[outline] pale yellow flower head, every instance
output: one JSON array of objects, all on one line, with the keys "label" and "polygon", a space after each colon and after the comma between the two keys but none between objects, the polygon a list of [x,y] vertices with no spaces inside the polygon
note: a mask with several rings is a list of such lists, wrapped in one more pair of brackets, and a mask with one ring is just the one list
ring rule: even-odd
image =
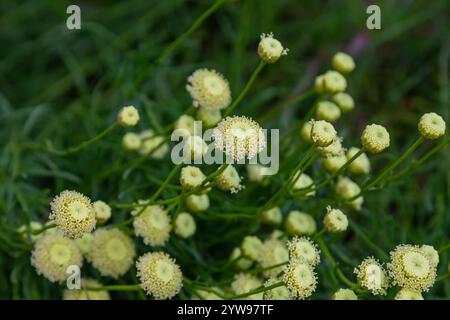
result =
[{"label": "pale yellow flower head", "polygon": [[352,198],[360,194],[361,190],[357,184],[347,177],[339,177],[336,183],[335,188],[336,195],[340,198],[347,201],[346,202],[347,205],[356,210],[360,210],[364,200],[362,196],[360,196],[350,201],[347,200]]},{"label": "pale yellow flower head", "polygon": [[131,238],[118,229],[99,229],[94,232],[94,239],[92,240],[90,258],[93,266],[104,276],[109,276],[116,279],[126,273],[130,268],[134,262],[135,250],[134,244]]},{"label": "pale yellow flower head", "polygon": [[388,276],[385,271],[382,265],[377,260],[372,257],[368,257],[362,261],[362,262],[358,267],[354,269],[354,273],[357,275],[357,279],[360,285],[364,288],[368,290],[375,295],[385,295],[386,291],[389,286],[389,281]]},{"label": "pale yellow flower head", "polygon": [[194,106],[214,110],[220,110],[225,108],[231,103],[231,93],[228,81],[218,72],[214,70],[203,69],[196,70],[193,74],[188,77],[188,83],[186,87],[192,98]]},{"label": "pale yellow flower head", "polygon": [[312,122],[310,121],[308,121],[304,123],[301,130],[300,135],[303,140],[308,143],[312,143],[311,136]]},{"label": "pale yellow flower head", "polygon": [[98,223],[104,223],[110,219],[111,215],[111,207],[106,203],[100,200],[93,202],[93,204],[96,217]]},{"label": "pale yellow flower head", "polygon": [[174,230],[177,235],[183,238],[187,238],[190,237],[195,234],[196,230],[196,224],[194,218],[189,213],[185,212],[180,212],[177,216],[175,220],[175,230]]},{"label": "pale yellow flower head", "polygon": [[300,299],[305,299],[312,295],[312,293],[316,290],[317,282],[317,278],[313,268],[310,264],[293,260],[284,268],[283,280],[286,286],[289,290],[292,297]]},{"label": "pale yellow flower head", "polygon": [[230,256],[230,261],[234,261],[234,265],[237,269],[242,270],[244,271],[248,269],[253,265],[253,261],[246,258],[242,256],[242,251],[239,247],[235,247],[237,248],[234,248]]},{"label": "pale yellow flower head", "polygon": [[341,115],[341,111],[339,107],[334,103],[329,101],[321,101],[317,103],[316,116],[317,120],[324,120],[332,123],[333,122],[337,121],[340,117]]},{"label": "pale yellow flower head", "polygon": [[133,106],[124,106],[119,112],[118,117],[117,119],[119,124],[124,127],[132,127],[136,125],[139,121],[140,118],[138,110]]},{"label": "pale yellow flower head", "polygon": [[276,225],[281,224],[282,220],[282,213],[280,208],[278,207],[273,207],[273,208],[263,211],[261,217],[263,222],[267,224],[272,224]]},{"label": "pale yellow flower head", "polygon": [[254,236],[246,236],[243,240],[241,246],[241,248],[243,256],[251,260],[256,261],[258,260],[263,243],[262,242],[258,237]]},{"label": "pale yellow flower head", "polygon": [[90,199],[86,196],[78,192],[74,191],[65,190],[55,197],[50,203],[51,211],[49,218],[54,221],[57,226],[62,230],[65,236],[72,238],[80,238],[86,233],[92,232],[96,225],[96,218],[95,211]]},{"label": "pale yellow flower head", "polygon": [[332,300],[358,300],[358,298],[354,291],[350,289],[346,289],[340,288],[332,295]]},{"label": "pale yellow flower head", "polygon": [[[258,262],[262,268],[266,268],[287,262],[289,258],[288,248],[287,250],[285,243],[279,240],[275,239],[269,239],[264,241],[260,250],[258,258]],[[278,267],[272,268],[263,271],[263,275],[266,277],[276,276],[282,271],[283,265]]]},{"label": "pale yellow flower head", "polygon": [[149,252],[140,257],[136,263],[137,273],[140,283],[141,288],[145,290],[147,294],[151,295],[158,300],[169,299],[178,294],[182,287],[183,276],[180,268],[176,263],[176,261],[167,254],[162,252]]},{"label": "pale yellow flower head", "polygon": [[[263,299],[266,300],[291,300],[292,298],[288,289],[284,285],[264,291],[263,295]],[[266,288],[271,286],[281,281],[274,277],[270,277],[264,284]]]},{"label": "pale yellow flower head", "polygon": [[206,177],[200,169],[196,167],[192,166],[186,166],[181,169],[180,178],[180,183],[183,188],[190,190],[201,186],[201,185],[206,178]]},{"label": "pale yellow flower head", "polygon": [[390,144],[390,137],[388,132],[383,126],[375,124],[370,124],[372,125],[367,125],[362,134],[361,138],[361,142],[364,148],[369,152],[375,154],[379,153],[388,148]]},{"label": "pale yellow flower head", "polygon": [[139,151],[140,155],[149,155],[150,158],[158,160],[162,159],[166,155],[169,150],[169,145],[164,142],[165,138],[159,135],[155,135],[151,129],[142,131],[139,135],[142,142]]},{"label": "pale yellow flower head", "polygon": [[[348,168],[350,172],[356,175],[364,174],[368,174],[370,171],[370,162],[366,154],[367,153],[363,153],[355,159],[349,164]],[[359,152],[360,149],[353,147],[351,147],[347,152],[346,156],[348,161],[349,160]]]},{"label": "pale yellow flower head", "polygon": [[332,172],[333,173],[339,170],[347,161],[347,157],[343,154],[336,156],[329,156],[322,158],[322,163],[324,167],[328,172]]},{"label": "pale yellow flower head", "polygon": [[342,92],[335,94],[332,99],[337,105],[343,113],[349,112],[350,111],[354,109],[354,100],[349,94]]},{"label": "pale yellow flower head", "polygon": [[348,221],[347,217],[340,209],[336,209],[329,207],[327,207],[327,212],[324,218],[323,222],[326,230],[333,233],[346,231],[348,226]]},{"label": "pale yellow flower head", "polygon": [[420,291],[417,291],[406,288],[403,288],[399,290],[395,297],[395,300],[424,300],[424,299]]},{"label": "pale yellow flower head", "polygon": [[322,120],[316,121],[312,120],[311,139],[314,144],[319,147],[325,147],[329,145],[337,139],[337,133],[335,129],[332,124],[326,121]]},{"label": "pale yellow flower head", "polygon": [[306,237],[294,237],[292,240],[288,241],[288,246],[290,259],[309,264],[313,266],[319,264],[320,260],[320,251],[318,247],[310,238]]},{"label": "pale yellow flower head", "polygon": [[392,279],[393,284],[416,291],[428,291],[434,284],[436,276],[436,265],[433,263],[419,246],[409,245],[398,245],[394,251],[390,252],[390,261],[388,264],[389,273]]},{"label": "pale yellow flower head", "polygon": [[[257,277],[250,274],[242,273],[235,275],[234,280],[231,284],[231,288],[236,295],[243,294],[249,292],[262,286],[263,284],[262,280]],[[259,293],[243,298],[246,300],[262,300],[264,294]]]},{"label": "pale yellow flower head", "polygon": [[285,222],[285,227],[289,234],[301,236],[302,235],[312,235],[317,229],[316,223],[312,216],[306,213],[294,210],[294,211],[289,212]]},{"label": "pale yellow flower head", "polygon": [[424,138],[429,139],[436,139],[444,135],[446,130],[446,124],[441,116],[433,112],[422,115],[418,124],[418,129],[420,133]]},{"label": "pale yellow flower head", "polygon": [[261,39],[258,46],[258,54],[263,61],[267,63],[273,63],[277,61],[283,55],[287,55],[288,49],[283,48],[282,44],[278,40],[273,37],[273,33],[265,34],[263,33],[260,37]]},{"label": "pale yellow flower head", "polygon": [[144,208],[142,207],[138,207],[133,211],[132,215],[135,215],[133,222],[134,231],[136,235],[142,237],[145,244],[153,246],[164,246],[170,237],[170,232],[172,229],[171,220],[166,210],[162,206],[156,205],[151,205]]},{"label": "pale yellow flower head", "polygon": [[222,116],[220,110],[214,110],[200,107],[197,111],[196,116],[197,120],[199,120],[207,127],[212,127],[216,125],[222,118]]},{"label": "pale yellow flower head", "polygon": [[429,245],[422,245],[420,248],[425,256],[427,256],[427,257],[432,264],[437,267],[437,266],[439,263],[439,256],[438,252],[433,246]]},{"label": "pale yellow flower head", "polygon": [[326,157],[335,157],[344,154],[345,150],[342,146],[342,139],[341,137],[337,137],[331,144],[325,147],[317,147],[317,151],[322,155]]},{"label": "pale yellow flower head", "polygon": [[251,159],[264,149],[266,145],[266,139],[263,131],[259,124],[250,118],[242,116],[225,117],[213,131],[213,137],[216,147],[224,152],[227,157],[236,162],[243,159]]},{"label": "pale yellow flower head", "polygon": [[305,173],[301,173],[300,175],[294,183],[293,188],[293,190],[300,190],[308,188],[312,188],[312,190],[303,195],[307,197],[311,197],[315,196],[316,192],[313,187],[314,187],[314,183],[311,177]]},{"label": "pale yellow flower head", "polygon": [[175,130],[178,130],[179,134],[183,136],[190,136],[195,134],[195,127],[194,122],[195,124],[195,119],[192,117],[188,115],[182,114],[176,121],[174,125]]},{"label": "pale yellow flower head", "polygon": [[339,73],[340,72],[334,71],[327,71],[324,75],[322,80],[323,88],[324,92],[330,94],[334,94],[345,91],[347,87],[347,82],[344,76]]},{"label": "pale yellow flower head", "polygon": [[349,73],[353,71],[355,67],[355,63],[353,59],[350,55],[347,54],[342,52],[339,52],[334,55],[332,59],[332,63],[333,69],[334,69],[339,72],[345,74]]},{"label": "pale yellow flower head", "polygon": [[236,193],[243,189],[243,185],[241,183],[241,178],[238,173],[236,169],[232,165],[228,165],[226,169],[217,176],[216,176],[214,180],[218,188],[223,191],[229,191],[232,193]]},{"label": "pale yellow flower head", "polygon": [[122,141],[122,147],[127,151],[138,151],[141,147],[142,142],[140,136],[137,134],[132,132],[128,132],[123,136]]},{"label": "pale yellow flower head", "polygon": [[187,196],[185,201],[188,208],[193,212],[201,212],[205,211],[209,208],[210,204],[209,197],[205,194],[195,195],[197,194],[192,194],[192,195]]},{"label": "pale yellow flower head", "polygon": [[103,286],[100,283],[93,279],[81,279],[80,284],[81,289],[68,289],[64,290],[63,299],[66,300],[110,300],[110,296],[108,291],[103,291],[83,290],[89,288],[95,288]]},{"label": "pale yellow flower head", "polygon": [[67,271],[68,267],[74,265],[81,268],[83,261],[83,256],[73,240],[65,237],[59,232],[52,232],[54,233],[47,234],[38,239],[34,245],[31,255],[31,263],[35,268],[37,273],[43,276],[52,282],[63,282],[68,276]]}]

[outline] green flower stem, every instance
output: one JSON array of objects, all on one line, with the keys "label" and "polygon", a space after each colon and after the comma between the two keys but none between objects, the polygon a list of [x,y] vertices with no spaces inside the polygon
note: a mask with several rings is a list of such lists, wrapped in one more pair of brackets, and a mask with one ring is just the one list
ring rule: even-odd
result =
[{"label": "green flower stem", "polygon": [[45,226],[38,230],[37,230],[30,232],[34,235],[37,235],[42,233],[45,232],[45,231],[56,227],[56,224],[49,224]]},{"label": "green flower stem", "polygon": [[281,196],[285,193],[289,186],[291,182],[299,170],[302,169],[303,165],[309,160],[314,153],[315,151],[313,144],[308,150],[305,155],[293,171],[292,171],[290,176],[285,184],[281,187],[279,191],[274,194],[260,209],[260,213],[266,209],[270,208],[279,198]]},{"label": "green flower stem", "polygon": [[450,249],[450,243],[449,243],[445,245],[438,250],[439,254],[443,253],[448,250]]},{"label": "green flower stem", "polygon": [[436,278],[436,282],[438,282],[446,280],[450,278],[450,274],[448,273],[441,275]]},{"label": "green flower stem", "polygon": [[361,190],[358,194],[346,200],[351,201],[357,198],[370,188],[375,185],[379,182],[402,162],[416,149],[423,143],[424,139],[421,135],[402,155],[390,164],[383,169],[379,174],[361,186]]},{"label": "green flower stem", "polygon": [[81,143],[77,146],[69,148],[65,150],[59,150],[55,149],[51,141],[50,140],[46,140],[46,144],[48,151],[54,154],[62,156],[73,154],[78,152],[82,150],[91,144],[97,141],[98,141],[104,137],[117,127],[119,126],[119,122],[114,122],[111,126],[107,128],[103,131],[94,137]]},{"label": "green flower stem", "polygon": [[349,221],[349,225],[352,230],[371,248],[386,260],[388,260],[389,259],[389,255],[385,253],[382,249],[369,239],[364,232],[360,229],[358,225],[352,221]]},{"label": "green flower stem", "polygon": [[254,71],[253,72],[250,78],[239,95],[233,102],[225,111],[223,116],[224,118],[230,114],[237,106],[239,103],[245,96],[253,84],[259,74],[266,64],[265,62],[261,60]]},{"label": "green flower stem", "polygon": [[313,236],[312,240],[314,241],[322,236],[326,231],[326,230],[327,229],[323,228]]},{"label": "green flower stem", "polygon": [[279,287],[284,286],[284,282],[281,281],[266,287],[264,286],[258,288],[245,293],[236,295],[228,298],[231,300],[238,299],[250,296],[256,294],[274,289]]},{"label": "green flower stem", "polygon": [[256,274],[262,272],[273,269],[283,266],[287,265],[289,262],[290,261],[286,261],[281,263],[280,263],[266,267],[257,267],[252,269],[246,272],[253,274]]},{"label": "green flower stem", "polygon": [[217,0],[204,12],[202,13],[186,31],[176,38],[173,42],[169,44],[147,69],[145,69],[138,75],[134,84],[134,92],[137,92],[142,84],[146,77],[152,73],[154,69],[158,66],[189,36],[200,27],[203,22],[216,11],[224,4],[226,0]]},{"label": "green flower stem", "polygon": [[92,287],[83,288],[83,290],[90,291],[137,291],[141,290],[141,287],[138,285],[106,285],[108,286]]},{"label": "green flower stem", "polygon": [[153,201],[159,197],[159,196],[166,187],[170,182],[172,179],[178,172],[181,169],[182,165],[183,164],[177,164],[172,170],[167,177],[163,183],[155,193],[150,199],[150,202]]}]

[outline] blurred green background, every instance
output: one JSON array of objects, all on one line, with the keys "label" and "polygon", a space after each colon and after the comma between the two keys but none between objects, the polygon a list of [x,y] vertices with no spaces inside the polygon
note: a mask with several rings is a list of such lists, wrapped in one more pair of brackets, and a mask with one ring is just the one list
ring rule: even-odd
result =
[{"label": "blurred green background", "polygon": [[[12,1],[0,0],[0,298],[61,298],[61,288],[36,275],[29,262],[29,249],[14,230],[29,220],[47,221],[49,199],[64,189],[75,189],[97,199],[114,202],[129,202],[150,195],[155,188],[148,177],[164,178],[172,166],[170,162],[149,160],[134,167],[130,166],[133,157],[120,151],[120,140],[125,130],[118,130],[96,145],[72,157],[58,157],[47,152],[43,143],[47,138],[60,148],[75,145],[99,132],[113,122],[120,107],[131,103],[139,107],[142,117],[140,128],[164,126],[171,123],[190,106],[190,98],[185,89],[186,77],[199,67],[215,68],[229,80],[235,98],[258,63],[256,49],[260,33],[271,31],[291,51],[278,62],[265,68],[244,100],[235,112],[262,120],[272,107],[282,105],[281,111],[261,124],[265,127],[279,128],[284,132],[295,125],[308,110],[303,106],[285,103],[310,88],[316,75],[330,68],[330,58],[339,49],[355,56],[357,68],[349,78],[349,90],[356,102],[356,110],[340,119],[338,126],[347,144],[358,145],[359,135],[367,122],[381,123],[388,128],[392,138],[390,151],[372,158],[374,170],[379,170],[387,160],[397,157],[417,136],[416,124],[422,113],[433,111],[441,114],[448,123],[450,107],[449,63],[450,57],[449,1],[356,1],[243,0],[226,3],[181,44],[159,67],[149,70],[150,64],[166,46],[184,31],[210,6],[213,1],[151,0],[103,1],[76,1],[81,8],[82,30],[66,30],[66,7],[74,1]],[[433,244],[437,249],[450,242],[449,171],[450,156],[448,146],[411,175],[367,196],[364,209],[351,217],[361,225],[363,233],[387,252],[400,243]],[[199,221],[199,233],[190,241],[170,244],[168,249],[180,262],[185,273],[191,276],[204,264],[227,257],[231,249],[251,230],[240,221]],[[357,233],[350,233],[342,240],[333,242],[331,249],[343,260],[354,265],[367,255],[376,255]],[[258,187],[250,187],[234,200],[218,194],[212,207],[217,212],[259,196]],[[374,3],[381,7],[382,30],[368,30],[366,8]],[[438,283],[424,298],[450,298],[449,280]],[[334,289],[325,277],[313,298],[329,298]],[[438,274],[446,273],[450,253],[442,253]],[[437,143],[428,142],[412,156],[417,158]],[[129,212],[115,210],[113,221],[123,221]],[[112,297],[129,298],[143,297],[135,293],[114,293]],[[132,271],[118,283],[136,283]],[[140,74],[145,74],[143,85],[136,88],[135,84]],[[217,231],[222,237],[210,240]],[[273,193],[269,187],[263,193]],[[92,276],[97,274],[87,266]]]}]

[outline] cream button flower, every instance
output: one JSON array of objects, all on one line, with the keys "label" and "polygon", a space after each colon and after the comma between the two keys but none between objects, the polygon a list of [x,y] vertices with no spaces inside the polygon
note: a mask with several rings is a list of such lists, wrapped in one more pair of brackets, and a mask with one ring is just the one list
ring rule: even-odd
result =
[{"label": "cream button flower", "polygon": [[355,67],[355,63],[353,59],[350,55],[347,54],[342,52],[338,52],[333,56],[332,61],[332,65],[334,69],[344,74],[345,74],[349,73],[353,71]]},{"label": "cream button flower", "polygon": [[418,129],[420,133],[424,138],[429,139],[436,139],[444,135],[446,128],[446,124],[442,117],[436,113],[432,112],[433,113],[427,113],[422,116],[418,124]]},{"label": "cream button flower", "polygon": [[389,147],[390,143],[390,137],[388,132],[383,126],[375,124],[370,124],[372,125],[367,125],[362,134],[361,138],[361,142],[364,148],[369,152],[375,154],[379,153]]},{"label": "cream button flower", "polygon": [[328,122],[323,120],[313,121],[312,120],[311,139],[314,144],[319,147],[325,147],[329,145],[337,139],[337,133],[335,129],[332,124]]},{"label": "cream button flower", "polygon": [[329,122],[333,122],[337,121],[340,117],[341,115],[341,111],[339,107],[334,103],[329,101],[321,101],[317,103],[316,116],[317,120],[324,120]]},{"label": "cream button flower", "polygon": [[254,261],[258,260],[261,248],[262,248],[262,243],[260,239],[258,237],[254,236],[246,236],[243,241],[241,245],[241,248],[243,256],[249,259]]},{"label": "cream button flower", "polygon": [[[290,293],[286,286],[281,286],[279,287],[273,288],[269,290],[264,291],[263,295],[263,299],[266,300],[291,300],[292,298]],[[264,284],[266,288],[271,286],[279,282],[279,280],[274,277],[270,277]]]},{"label": "cream button flower", "polygon": [[140,149],[142,142],[140,137],[138,134],[130,132],[129,132],[125,134],[122,139],[122,147],[127,151],[136,151]]},{"label": "cream button flower", "polygon": [[217,176],[216,176],[214,180],[218,188],[223,191],[229,191],[232,193],[236,193],[240,191],[243,187],[241,184],[241,178],[238,173],[236,169],[232,165],[228,165],[226,169]]},{"label": "cream button flower", "polygon": [[317,284],[317,278],[312,266],[309,264],[292,260],[284,269],[283,280],[286,286],[289,290],[291,295],[296,298],[301,299],[305,299],[312,295],[316,288]]},{"label": "cream button flower", "polygon": [[313,266],[319,264],[320,260],[320,251],[317,245],[313,243],[311,239],[306,237],[295,237],[290,241],[288,241],[288,247],[290,258],[295,260],[309,264]]},{"label": "cream button flower", "polygon": [[132,213],[134,217],[133,224],[135,235],[142,237],[145,244],[153,246],[162,246],[167,242],[170,236],[170,232],[172,229],[171,220],[167,212],[162,206],[156,205],[151,205],[143,208],[141,207],[136,208]]},{"label": "cream button flower", "polygon": [[[250,274],[242,273],[235,275],[234,280],[231,284],[231,288],[236,295],[244,294],[249,292],[262,286],[263,284],[262,280],[257,277]],[[243,298],[246,300],[262,300],[264,294],[259,293]]]},{"label": "cream button flower", "polygon": [[126,106],[121,109],[118,115],[118,123],[124,127],[132,127],[136,125],[139,121],[140,118],[138,110],[133,106]]},{"label": "cream button flower", "polygon": [[345,289],[339,288],[332,296],[332,300],[358,300],[358,298],[354,291],[349,289]]},{"label": "cream button flower", "polygon": [[327,212],[324,218],[324,225],[326,230],[333,233],[346,231],[348,226],[348,220],[346,215],[339,209],[332,209],[331,207],[327,207]]},{"label": "cream button flower", "polygon": [[422,296],[421,292],[413,290],[407,288],[403,288],[396,294],[395,299],[396,300],[424,300],[423,296]]},{"label": "cream button flower", "polygon": [[261,267],[266,270],[263,271],[263,275],[266,277],[276,276],[282,271],[283,267],[282,266],[276,267],[272,267],[286,262],[289,260],[289,255],[288,250],[284,242],[276,239],[269,239],[264,241],[260,249],[258,257],[258,261]]},{"label": "cream button flower", "polygon": [[93,204],[96,217],[98,223],[104,223],[110,219],[111,215],[111,207],[106,203],[100,200],[93,202]]},{"label": "cream button flower", "polygon": [[341,154],[337,156],[329,156],[322,158],[322,163],[326,170],[333,173],[337,171],[347,162],[347,157],[343,154]]},{"label": "cream button flower", "polygon": [[187,196],[185,201],[187,206],[191,211],[196,212],[201,212],[205,211],[209,208],[210,204],[209,198],[206,194],[202,194],[198,195],[192,194],[192,195]]},{"label": "cream button flower", "polygon": [[282,221],[282,213],[279,207],[273,207],[273,208],[266,210],[262,212],[261,217],[262,221],[267,224],[272,224],[277,225],[281,223]]},{"label": "cream button flower", "polygon": [[195,188],[200,187],[203,182],[206,178],[206,177],[200,169],[196,167],[192,166],[186,166],[181,169],[180,178],[180,183],[182,187],[191,190]]},{"label": "cream button flower", "polygon": [[324,75],[322,80],[323,88],[324,91],[329,94],[334,94],[345,91],[347,87],[347,82],[344,76],[342,76],[339,72],[335,71],[327,71]]},{"label": "cream button flower", "polygon": [[188,83],[186,87],[192,98],[194,106],[214,110],[220,110],[225,108],[231,103],[231,93],[228,82],[223,76],[223,75],[214,70],[200,69],[195,71],[192,75],[188,77]]},{"label": "cream button flower", "polygon": [[364,260],[358,267],[354,269],[354,272],[357,276],[358,281],[360,285],[364,288],[368,290],[375,295],[385,295],[386,291],[389,286],[389,283],[387,275],[382,265],[375,258],[369,257]]},{"label": "cream button flower", "polygon": [[337,105],[343,113],[349,112],[350,111],[354,109],[354,100],[349,94],[342,92],[335,94],[332,99]]},{"label": "cream button flower", "polygon": [[196,116],[197,120],[200,120],[207,127],[212,127],[216,125],[222,118],[222,116],[220,110],[213,110],[205,108],[200,107],[197,111]]},{"label": "cream button flower", "polygon": [[294,183],[293,188],[293,190],[302,190],[308,188],[312,188],[312,190],[307,192],[305,195],[307,197],[311,197],[315,196],[316,192],[313,187],[314,187],[314,183],[312,179],[308,174],[302,173],[297,179]]},{"label": "cream button flower", "polygon": [[248,269],[253,265],[253,261],[244,257],[242,253],[242,251],[239,247],[235,247],[237,248],[234,248],[230,256],[230,261],[232,261],[234,266],[238,269],[244,271]]},{"label": "cream button flower", "polygon": [[311,215],[298,211],[294,210],[294,211],[289,212],[285,222],[285,227],[289,234],[301,236],[302,235],[311,235],[315,232],[317,228],[316,223]]},{"label": "cream button flower", "polygon": [[185,212],[180,212],[177,216],[175,220],[175,234],[183,238],[188,238],[195,234],[196,230],[196,224],[194,218],[189,213]]},{"label": "cream button flower", "polygon": [[337,196],[345,201],[347,205],[356,210],[360,210],[364,200],[362,196],[360,196],[352,200],[348,200],[360,194],[361,190],[359,186],[354,182],[350,179],[346,177],[339,177],[335,186],[335,191]]},{"label": "cream button flower", "polygon": [[283,48],[282,44],[278,40],[273,37],[273,33],[265,34],[263,33],[260,37],[261,39],[258,46],[258,54],[263,61],[267,63],[274,63],[279,60],[282,55],[287,55],[288,49]]},{"label": "cream button flower", "polygon": [[[370,171],[370,162],[366,154],[362,153],[358,158],[354,159],[352,163],[348,166],[349,171],[354,174],[358,175],[363,174],[368,174]],[[350,160],[355,154],[359,152],[359,148],[351,147],[347,152],[346,156],[347,160]]]}]

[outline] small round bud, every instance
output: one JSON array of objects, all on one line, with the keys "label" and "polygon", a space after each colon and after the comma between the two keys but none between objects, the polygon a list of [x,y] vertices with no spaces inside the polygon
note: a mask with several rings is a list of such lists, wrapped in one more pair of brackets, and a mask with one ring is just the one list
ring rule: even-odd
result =
[{"label": "small round bud", "polygon": [[104,202],[100,200],[98,200],[93,203],[95,214],[97,221],[97,222],[102,224],[109,220],[111,216],[111,207],[107,204]]},{"label": "small round bud", "polygon": [[280,224],[282,221],[282,215],[281,211],[279,207],[276,207],[263,211],[261,217],[263,222],[267,224],[271,224],[276,225]]},{"label": "small round bud", "polygon": [[196,116],[197,120],[200,120],[207,127],[212,127],[216,125],[222,118],[222,116],[220,110],[213,110],[205,108],[199,108],[197,111]]},{"label": "small round bud", "polygon": [[230,259],[232,261],[234,261],[234,266],[238,269],[243,271],[248,269],[253,265],[253,261],[246,258],[242,256],[242,251],[239,247],[235,247],[237,248],[234,248],[231,254]]},{"label": "small round bud", "polygon": [[333,69],[334,69],[339,72],[345,74],[349,73],[353,71],[355,67],[355,63],[353,59],[350,55],[347,54],[342,52],[339,52],[334,55],[332,59],[332,63]]},{"label": "small round bud", "polygon": [[189,213],[183,212],[178,214],[175,220],[175,233],[179,236],[183,238],[188,238],[195,234],[196,228],[196,224],[194,218]]},{"label": "small round bud", "polygon": [[335,129],[332,124],[328,122],[323,120],[317,121],[312,121],[311,137],[312,142],[317,146],[321,147],[325,147],[329,145],[334,141],[335,141],[337,137],[337,133]]},{"label": "small round bud", "polygon": [[166,155],[169,150],[169,147],[167,143],[164,143],[165,139],[164,137],[154,134],[152,130],[148,129],[140,133],[140,137],[142,142],[139,151],[140,155],[150,155],[150,158],[158,160],[162,159]]},{"label": "small round bud", "polygon": [[200,69],[195,71],[192,75],[188,77],[188,83],[186,87],[192,98],[194,106],[214,110],[219,110],[224,109],[231,103],[231,93],[228,81],[223,76],[223,75],[214,70]]},{"label": "small round bud", "polygon": [[311,197],[315,196],[316,192],[313,187],[314,187],[314,185],[313,181],[310,176],[304,173],[302,173],[297,179],[294,184],[293,186],[293,190],[300,190],[310,188],[312,188],[312,190],[303,195],[307,197]]},{"label": "small round bud", "polygon": [[288,233],[292,235],[299,235],[297,236],[306,235],[311,235],[315,233],[317,228],[316,223],[311,215],[298,211],[294,210],[294,211],[289,212],[285,222],[285,226]]},{"label": "small round bud", "polygon": [[210,202],[208,196],[205,194],[197,195],[193,194],[186,197],[186,204],[189,209],[193,212],[201,212],[205,211],[209,208]]},{"label": "small round bud", "polygon": [[323,88],[326,93],[330,94],[334,94],[345,91],[347,87],[347,82],[344,76],[342,76],[339,72],[333,71],[327,71],[324,75],[322,80],[323,84]]},{"label": "small round bud", "polygon": [[300,134],[301,137],[305,142],[309,143],[313,142],[311,140],[311,136],[312,122],[310,121],[307,122],[306,121],[302,128]]},{"label": "small round bud", "polygon": [[240,191],[243,187],[241,184],[241,178],[238,173],[236,169],[231,165],[228,165],[226,169],[221,173],[217,176],[216,176],[214,180],[218,188],[223,191],[229,191],[232,193],[236,193]]},{"label": "small round bud", "polygon": [[[350,179],[346,177],[339,177],[337,182],[335,188],[336,195],[340,198],[344,200],[350,199],[358,195],[361,191],[360,187],[354,182]],[[360,196],[350,201],[346,201],[347,205],[356,210],[360,210],[363,203],[363,198],[364,197]]]},{"label": "small round bud", "polygon": [[327,171],[333,173],[338,171],[347,161],[347,157],[343,154],[336,156],[329,156],[325,157],[322,159],[322,163]]},{"label": "small round bud", "polygon": [[341,232],[346,231],[348,226],[348,220],[346,215],[339,209],[332,209],[331,207],[327,207],[327,212],[324,218],[324,225],[326,230],[332,233]]},{"label": "small round bud", "polygon": [[317,94],[321,94],[325,93],[324,82],[324,75],[320,75],[315,78],[315,82],[314,87]]},{"label": "small round bud", "polygon": [[200,169],[196,167],[192,166],[186,166],[181,169],[180,179],[180,183],[182,187],[186,189],[191,190],[197,187],[200,187],[203,182],[206,178],[206,177]]},{"label": "small round bud", "polygon": [[262,185],[267,185],[268,181],[265,174],[267,169],[263,166],[258,164],[249,164],[246,166],[247,170],[247,176],[249,180],[250,181],[261,184]]},{"label": "small round bud", "polygon": [[349,94],[342,92],[335,94],[332,99],[337,105],[343,113],[349,112],[350,111],[354,109],[354,100]]},{"label": "small round bud", "polygon": [[[364,153],[363,153],[354,160],[353,161],[348,167],[349,171],[354,174],[357,175],[364,174],[368,174],[370,171],[370,162],[366,154]],[[358,148],[353,147],[348,150],[348,151],[346,155],[347,160],[350,160],[355,154],[359,152]]]},{"label": "small round bud", "polygon": [[124,127],[132,127],[136,125],[139,121],[139,119],[140,119],[138,110],[133,106],[126,106],[121,109],[118,115],[118,119],[117,119],[120,125]]},{"label": "small round bud", "polygon": [[339,119],[341,115],[341,111],[337,105],[332,102],[328,101],[321,101],[317,103],[316,115],[317,119],[322,120],[324,120],[330,122],[334,122]]},{"label": "small round bud", "polygon": [[433,113],[427,113],[422,116],[418,124],[418,129],[420,133],[424,138],[429,139],[436,139],[444,135],[446,128],[446,124],[442,117],[438,114],[431,112]]},{"label": "small round bud", "polygon": [[284,49],[281,43],[277,39],[273,38],[273,33],[265,34],[263,33],[260,37],[261,39],[258,46],[258,54],[263,61],[267,63],[273,63],[277,61],[283,55],[287,55],[289,49]]},{"label": "small round bud", "polygon": [[407,288],[403,288],[399,290],[395,297],[395,300],[424,300],[423,296],[422,296],[421,292],[413,290]]},{"label": "small round bud", "polygon": [[361,138],[361,142],[364,148],[369,152],[375,154],[379,153],[389,147],[390,143],[390,137],[388,132],[383,126],[375,124],[367,125],[362,134]]},{"label": "small round bud", "polygon": [[192,117],[188,115],[181,115],[177,120],[175,123],[174,128],[183,136],[191,136],[195,134],[194,129],[194,125],[195,119]]},{"label": "small round bud", "polygon": [[254,236],[246,236],[243,241],[241,245],[241,248],[243,256],[249,259],[254,261],[258,260],[262,244],[261,240],[258,237]]},{"label": "small round bud", "polygon": [[352,290],[348,289],[341,289],[343,288],[339,289],[332,295],[332,300],[358,300],[358,298],[356,294]]},{"label": "small round bud", "polygon": [[136,151],[140,149],[141,145],[142,142],[140,137],[138,134],[130,132],[129,132],[125,134],[122,139],[122,147],[127,151]]}]

